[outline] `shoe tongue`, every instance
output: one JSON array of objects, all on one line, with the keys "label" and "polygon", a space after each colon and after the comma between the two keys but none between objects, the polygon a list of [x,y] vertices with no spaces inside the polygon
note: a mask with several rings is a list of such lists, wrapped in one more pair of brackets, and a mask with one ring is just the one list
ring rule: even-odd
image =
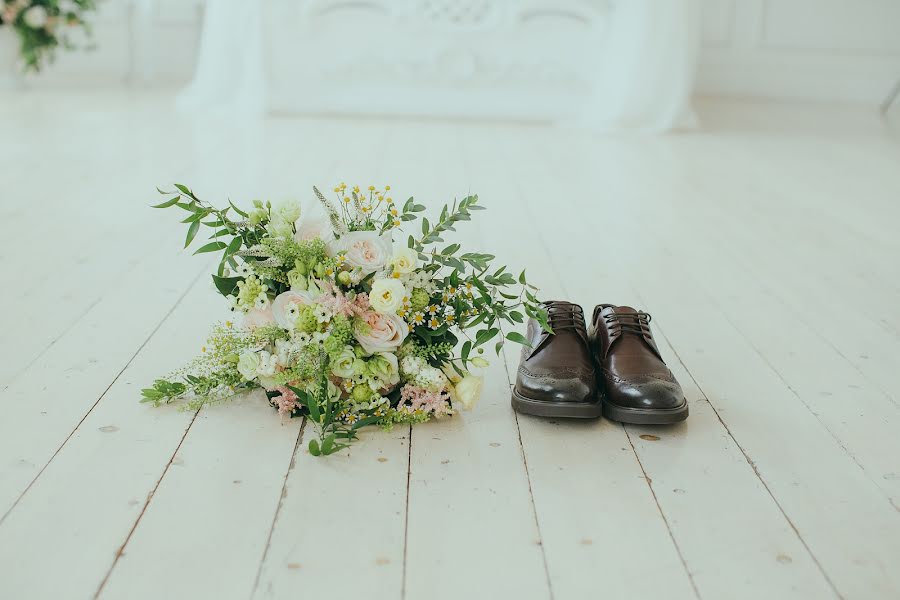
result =
[{"label": "shoe tongue", "polygon": [[635,314],[638,312],[634,308],[627,306],[618,306],[614,307],[610,307],[613,312],[617,314]]}]

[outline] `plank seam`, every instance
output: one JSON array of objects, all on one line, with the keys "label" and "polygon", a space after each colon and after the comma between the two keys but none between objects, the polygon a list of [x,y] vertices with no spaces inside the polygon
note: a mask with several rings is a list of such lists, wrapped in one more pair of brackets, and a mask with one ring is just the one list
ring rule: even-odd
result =
[{"label": "plank seam", "polygon": [[[517,413],[513,409],[513,413],[516,429],[517,437],[519,444],[520,453],[523,463],[528,487],[529,499],[531,505],[541,553],[550,600],[554,600],[554,594],[549,566],[543,541],[543,536],[534,496],[532,485],[532,480],[523,441]],[[508,386],[512,386],[512,381],[510,375],[510,369],[507,354],[504,352],[502,356]]]},{"label": "plank seam", "polygon": [[729,436],[735,444],[777,508],[793,531],[796,536],[837,598],[844,600],[844,596],[840,592],[796,526],[770,488],[755,463],[751,458],[737,439],[706,394],[701,386],[661,328],[657,326],[657,330],[662,338],[698,389],[702,397],[707,403]]},{"label": "plank seam", "polygon": [[278,504],[274,513],[270,528],[251,591],[250,598],[254,597],[258,588],[265,562],[270,548],[274,530],[281,512],[287,493],[287,485],[289,477],[296,465],[297,459],[297,453],[302,443],[305,429],[308,422],[305,417],[301,424],[289,464],[283,479],[283,483]]},{"label": "plank seam", "polygon": [[154,486],[148,494],[141,511],[128,533],[124,541],[115,554],[113,561],[93,597],[95,600],[99,597],[112,574],[121,557],[124,553],[126,547],[132,537],[148,508],[151,501],[169,470],[183,443],[202,409],[198,409],[194,414],[179,442]]},{"label": "plank seam", "polygon": [[56,457],[67,444],[92,412],[106,396],[106,395],[158,331],[169,318],[190,291],[195,286],[205,270],[205,265],[203,271],[199,271],[173,305],[161,319],[142,343],[93,404],[89,408],[71,431],[57,448],[51,456],[3,515],[0,519],[0,526],[2,524],[42,475]]},{"label": "plank seam", "polygon": [[409,512],[410,500],[411,478],[412,440],[412,425],[408,426],[408,461],[407,474],[406,497],[404,511],[403,559],[402,577],[401,588],[401,600],[405,600],[406,596],[407,572],[408,543],[409,523]]},{"label": "plank seam", "polygon": [[861,471],[864,475],[885,498],[895,511],[900,510],[891,497],[888,491],[883,488],[859,460],[856,456],[810,405],[785,378],[782,374],[738,326],[724,312],[720,312],[729,325],[739,334],[753,351],[807,410],[836,443]]},{"label": "plank seam", "polygon": [[628,441],[646,483],[654,500],[655,504],[665,526],[676,552],[688,578],[695,595],[699,600],[702,598],[693,576],[689,568],[676,538],[672,530],[669,522],[660,504],[657,496],[653,487],[652,480],[647,474],[632,439],[630,432],[624,423],[620,423]]}]

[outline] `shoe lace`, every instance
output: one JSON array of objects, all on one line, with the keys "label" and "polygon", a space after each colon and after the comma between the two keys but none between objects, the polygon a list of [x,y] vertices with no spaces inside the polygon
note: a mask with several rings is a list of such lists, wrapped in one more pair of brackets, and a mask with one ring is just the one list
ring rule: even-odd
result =
[{"label": "shoe lace", "polygon": [[572,329],[580,332],[586,329],[583,311],[579,306],[571,304],[550,301],[544,303],[548,313],[548,323],[555,332],[564,329]]},{"label": "shoe lace", "polygon": [[649,327],[652,317],[649,313],[641,311],[633,313],[622,313],[610,312],[604,315],[604,319],[607,324],[622,332],[633,333],[643,336],[648,336],[652,335]]}]

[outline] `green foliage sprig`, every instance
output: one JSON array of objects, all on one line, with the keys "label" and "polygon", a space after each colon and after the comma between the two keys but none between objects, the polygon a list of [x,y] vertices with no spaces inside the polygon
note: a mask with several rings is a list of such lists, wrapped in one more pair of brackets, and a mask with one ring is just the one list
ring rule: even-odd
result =
[{"label": "green foliage sprig", "polygon": [[56,51],[60,48],[70,50],[76,47],[68,35],[69,31],[80,27],[89,38],[92,34],[89,23],[85,20],[85,16],[96,9],[96,0],[69,0],[65,2],[58,0],[0,0],[0,25],[12,27],[19,39],[19,52],[25,71],[38,72],[44,64],[54,62]]}]

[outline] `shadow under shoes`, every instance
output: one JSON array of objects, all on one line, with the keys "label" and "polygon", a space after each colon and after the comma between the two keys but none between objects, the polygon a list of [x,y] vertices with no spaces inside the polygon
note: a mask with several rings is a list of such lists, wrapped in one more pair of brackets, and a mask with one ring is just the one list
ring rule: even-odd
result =
[{"label": "shadow under shoes", "polygon": [[536,320],[530,319],[525,333],[532,347],[524,347],[512,395],[512,407],[519,412],[540,416],[586,418],[599,417],[602,413],[602,406],[599,400],[597,379],[583,312],[581,306],[565,301],[550,301],[542,304],[548,313],[548,321],[554,333],[545,332]]}]

